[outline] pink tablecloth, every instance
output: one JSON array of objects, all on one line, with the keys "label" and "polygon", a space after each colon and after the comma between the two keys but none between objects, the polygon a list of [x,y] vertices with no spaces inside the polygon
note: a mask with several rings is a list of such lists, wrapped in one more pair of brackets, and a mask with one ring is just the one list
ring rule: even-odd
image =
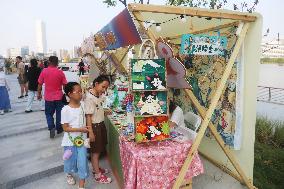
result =
[{"label": "pink tablecloth", "polygon": [[[172,188],[175,180],[178,175],[181,168],[187,156],[191,146],[191,142],[180,143],[169,140],[168,141],[147,143],[142,144],[138,144],[134,142],[129,142],[124,140],[120,137],[120,154],[122,163],[124,178],[124,189],[165,189]],[[202,162],[197,154],[196,154],[186,175],[186,179],[189,179],[200,174],[204,171]]]}]

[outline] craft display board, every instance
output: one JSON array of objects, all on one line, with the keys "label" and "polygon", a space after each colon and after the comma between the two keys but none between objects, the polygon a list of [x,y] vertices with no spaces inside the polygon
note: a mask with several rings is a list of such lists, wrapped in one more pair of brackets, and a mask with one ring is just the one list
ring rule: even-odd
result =
[{"label": "craft display board", "polygon": [[135,117],[135,120],[134,120],[136,128],[135,139],[136,142],[144,142],[159,141],[167,139],[170,137],[170,129],[168,120],[168,116],[153,116],[149,117]]},{"label": "craft display board", "polygon": [[167,115],[167,109],[168,105],[167,100],[167,93],[162,91],[146,91],[142,92],[134,92],[134,107],[135,115],[160,115],[162,114]]},{"label": "craft display board", "polygon": [[132,59],[131,62],[131,67],[132,89],[135,90],[166,90],[166,72],[165,63],[164,59]]},{"label": "craft display board", "polygon": [[168,120],[168,102],[167,93],[166,72],[165,59],[132,59],[130,67],[131,73],[131,82],[134,104],[133,102],[134,110],[134,117],[135,137],[135,141],[139,143],[140,142],[161,141],[170,137],[169,132],[170,130]]}]

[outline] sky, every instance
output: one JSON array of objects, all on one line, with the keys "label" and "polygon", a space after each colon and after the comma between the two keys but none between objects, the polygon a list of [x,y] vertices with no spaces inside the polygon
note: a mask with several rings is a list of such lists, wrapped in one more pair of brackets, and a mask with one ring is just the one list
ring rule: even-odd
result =
[{"label": "sky", "polygon": [[[0,55],[6,56],[6,50],[9,48],[19,48],[22,46],[29,46],[31,51],[35,51],[35,46],[36,42],[35,35],[35,23],[38,18],[46,23],[47,48],[53,50],[66,49],[71,50],[73,46],[79,46],[83,40],[83,38],[95,33],[105,25],[120,12],[125,8],[119,1],[117,7],[107,7],[107,5],[102,3],[103,0],[20,0],[0,0]],[[284,23],[283,25],[284,15],[283,10],[284,4],[284,0],[259,0],[259,3],[255,11],[262,14],[263,18],[263,32],[269,27],[270,31],[269,37],[276,38],[277,33],[280,32],[280,37],[284,38]],[[151,4],[164,4],[166,0],[151,0]],[[239,4],[245,0],[227,0],[231,8],[232,2]],[[253,0],[246,0],[250,4],[252,4]]]}]

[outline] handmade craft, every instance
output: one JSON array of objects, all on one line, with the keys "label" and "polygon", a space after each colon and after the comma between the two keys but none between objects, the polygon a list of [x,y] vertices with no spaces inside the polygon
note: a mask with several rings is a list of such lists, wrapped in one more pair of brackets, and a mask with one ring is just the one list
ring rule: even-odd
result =
[{"label": "handmade craft", "polygon": [[134,100],[135,114],[138,115],[154,115],[167,114],[167,93],[165,92],[152,92],[148,91],[146,92],[138,92],[134,93]]},{"label": "handmade craft", "polygon": [[166,80],[165,71],[166,73],[165,63],[164,59],[148,59],[150,60],[142,59],[132,59],[131,64],[132,89],[135,90],[166,90],[167,85],[166,84]]},{"label": "handmade craft", "polygon": [[167,139],[170,137],[170,130],[168,122],[168,117],[166,116],[155,116],[151,117],[135,117],[135,124],[136,126],[135,131],[136,129],[135,141],[139,143],[140,142],[159,141]]}]

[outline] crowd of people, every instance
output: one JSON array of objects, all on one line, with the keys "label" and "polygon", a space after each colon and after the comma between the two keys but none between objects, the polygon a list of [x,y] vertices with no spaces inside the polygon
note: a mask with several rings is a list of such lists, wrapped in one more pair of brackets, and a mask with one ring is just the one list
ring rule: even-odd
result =
[{"label": "crowd of people", "polygon": [[[92,87],[87,91],[84,100],[81,87],[78,82],[67,82],[65,75],[62,70],[58,69],[59,62],[57,56],[50,56],[48,62],[45,63],[32,58],[28,66],[23,63],[21,56],[16,57],[17,72],[17,77],[20,88],[20,93],[19,100],[28,96],[25,112],[28,113],[32,112],[32,104],[36,95],[38,100],[42,100],[42,109],[45,113],[48,130],[51,139],[55,138],[56,134],[59,136],[64,132],[61,145],[63,147],[64,171],[67,175],[67,183],[73,186],[76,182],[73,174],[77,173],[79,178],[79,189],[83,189],[85,185],[85,179],[90,175],[89,171],[87,154],[89,153],[92,167],[91,175],[93,175],[96,182],[106,184],[111,183],[111,178],[107,176],[108,170],[103,168],[99,164],[99,157],[105,150],[107,142],[107,132],[104,123],[104,115],[111,112],[103,109],[103,96],[110,84],[108,76],[102,75],[98,76],[93,82]],[[4,111],[12,110],[9,98],[9,88],[4,71],[4,64],[0,64],[0,114],[4,114]],[[83,70],[84,64],[82,60],[79,65],[80,75],[85,73]]]}]

